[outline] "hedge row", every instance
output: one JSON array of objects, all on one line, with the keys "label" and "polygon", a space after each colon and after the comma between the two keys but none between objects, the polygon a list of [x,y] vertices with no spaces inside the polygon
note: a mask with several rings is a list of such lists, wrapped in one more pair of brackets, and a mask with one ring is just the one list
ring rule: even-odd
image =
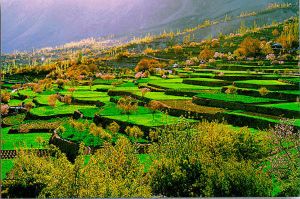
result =
[{"label": "hedge row", "polygon": [[[258,90],[252,90],[240,88],[237,88],[237,94],[242,95],[246,95],[256,97],[263,97],[276,99],[285,100],[292,102],[296,101],[299,96],[300,95],[294,94],[282,93],[275,91],[271,91],[266,94],[267,95],[262,96],[259,92]],[[222,87],[221,92],[225,93],[225,91],[229,88],[226,86],[224,87]]]},{"label": "hedge row", "polygon": [[225,81],[218,81],[220,80],[214,81],[205,81],[194,79],[184,79],[182,82],[182,83],[187,84],[197,85],[204,86],[208,86],[215,87],[229,85],[231,84],[231,82]]},{"label": "hedge row", "polygon": [[297,85],[268,85],[252,84],[237,82],[235,82],[235,84],[237,87],[248,88],[254,89],[258,89],[262,87],[266,87],[269,90],[298,90],[299,88],[299,86]]},{"label": "hedge row", "polygon": [[242,76],[232,75],[216,76],[214,78],[222,80],[231,81],[248,80],[275,80],[279,79],[279,77],[265,76],[257,74],[258,75],[240,75]]},{"label": "hedge row", "polygon": [[299,112],[297,111],[288,110],[271,107],[267,107],[257,106],[252,104],[248,104],[240,102],[235,102],[219,100],[213,99],[201,98],[194,96],[192,100],[195,104],[206,106],[217,107],[234,110],[243,110],[252,112],[257,113],[262,113],[262,114],[279,116],[281,115],[285,117],[292,118],[300,118]]}]

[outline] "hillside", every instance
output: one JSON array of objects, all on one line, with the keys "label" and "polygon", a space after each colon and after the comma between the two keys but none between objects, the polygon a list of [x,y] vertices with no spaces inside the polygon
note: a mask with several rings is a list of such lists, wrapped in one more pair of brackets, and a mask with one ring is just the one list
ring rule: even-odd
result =
[{"label": "hillside", "polygon": [[[45,1],[33,0],[20,1],[16,0],[2,0],[2,52],[11,52],[14,50],[32,50],[32,48],[37,48],[60,45],[68,42],[75,41],[90,37],[100,37],[110,35],[117,35],[117,38],[133,35],[139,36],[148,33],[158,33],[164,30],[176,30],[194,26],[202,22],[206,19],[213,19],[224,18],[225,15],[236,16],[243,12],[247,12],[264,8],[273,1],[269,0],[225,0],[214,0],[210,1],[200,0],[155,0],[157,1],[137,0],[115,0],[111,1],[99,0],[67,0],[61,1],[49,0]],[[298,1],[292,0],[280,0],[276,2],[292,2],[295,9],[270,13],[267,15],[256,16],[256,20],[262,23],[270,22],[274,20],[279,21],[296,14]],[[212,33],[201,32],[205,37]],[[231,31],[235,28],[228,30]]]}]

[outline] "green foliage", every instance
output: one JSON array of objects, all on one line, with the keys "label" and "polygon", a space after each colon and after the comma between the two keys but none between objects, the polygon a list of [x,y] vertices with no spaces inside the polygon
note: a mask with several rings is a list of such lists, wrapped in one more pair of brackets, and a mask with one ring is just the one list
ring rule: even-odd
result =
[{"label": "green foliage", "polygon": [[222,124],[204,122],[192,128],[188,125],[182,124],[169,129],[162,130],[157,144],[153,144],[150,150],[153,158],[153,164],[150,170],[151,175],[151,184],[154,194],[161,194],[166,196],[173,197],[228,196],[270,196],[271,192],[271,181],[266,174],[256,169],[257,161],[266,156],[267,149],[259,137],[255,137],[248,130],[235,131]]},{"label": "green foliage", "polygon": [[14,181],[6,181],[4,185],[8,197],[45,197],[50,198],[93,197],[149,197],[151,193],[151,189],[147,182],[147,177],[144,173],[144,167],[139,161],[136,154],[136,149],[132,146],[128,140],[124,138],[119,140],[114,147],[108,143],[94,155],[90,157],[88,164],[85,164],[85,159],[83,155],[79,155],[76,159],[74,165],[67,160],[66,156],[58,151],[54,150],[55,157],[39,157],[32,153],[26,153],[21,151],[19,156],[15,159],[13,169],[9,176]]}]

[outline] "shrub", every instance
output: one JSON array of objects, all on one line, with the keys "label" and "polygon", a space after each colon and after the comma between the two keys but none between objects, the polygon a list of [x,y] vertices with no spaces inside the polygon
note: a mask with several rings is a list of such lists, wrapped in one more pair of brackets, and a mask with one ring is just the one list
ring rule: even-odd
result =
[{"label": "shrub", "polygon": [[107,126],[107,128],[111,133],[116,134],[118,131],[119,133],[120,127],[118,124],[119,123],[116,123],[115,121],[111,123]]},{"label": "shrub", "polygon": [[263,96],[267,95],[269,92],[269,90],[265,87],[261,87],[259,90],[260,95]]},{"label": "shrub", "polygon": [[144,133],[143,132],[139,127],[135,126],[131,127],[127,126],[125,130],[125,132],[128,136],[132,137],[139,138],[143,137]]},{"label": "shrub", "polygon": [[157,141],[158,140],[159,132],[154,130],[151,130],[149,133],[149,137],[153,143],[153,141]]},{"label": "shrub", "polygon": [[32,102],[28,102],[26,103],[25,103],[24,107],[28,112],[34,107],[34,103]]},{"label": "shrub", "polygon": [[229,86],[226,90],[225,93],[228,94],[236,94],[237,92],[237,87],[233,86]]}]

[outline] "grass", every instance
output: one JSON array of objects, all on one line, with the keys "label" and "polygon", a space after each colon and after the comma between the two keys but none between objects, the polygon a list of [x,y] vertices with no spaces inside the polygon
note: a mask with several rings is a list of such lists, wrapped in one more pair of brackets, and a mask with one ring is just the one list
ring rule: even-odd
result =
[{"label": "grass", "polygon": [[64,115],[73,114],[74,112],[75,111],[79,109],[92,108],[95,106],[88,106],[70,105],[63,105],[61,106],[53,107],[49,106],[45,106],[31,109],[30,113],[37,116],[47,116]]},{"label": "grass", "polygon": [[[90,134],[90,131],[88,127],[83,130],[79,130],[75,128],[68,122],[67,122],[63,124],[64,129],[65,127],[65,132],[61,133],[60,134],[61,137],[68,140],[79,144],[81,142],[85,144],[85,146],[98,147],[103,146],[104,142],[107,141],[114,143],[121,137],[125,137],[129,139],[133,142],[144,143],[148,143],[148,141],[142,138],[139,138],[129,137],[126,135],[119,133],[112,134],[109,130],[104,130],[111,135],[113,139],[109,140],[105,140],[99,136],[97,136]],[[90,120],[78,120],[83,123],[87,122],[89,126],[93,122]]]},{"label": "grass", "polygon": [[[37,95],[35,98],[38,104],[45,105],[49,105],[49,103],[48,99],[50,95]],[[61,106],[65,104],[63,103],[58,100],[56,100],[56,106]]]},{"label": "grass", "polygon": [[192,79],[187,79],[190,80],[198,81],[213,82],[223,82],[223,80],[216,79],[210,78],[190,78]]},{"label": "grass", "polygon": [[7,173],[12,169],[14,164],[13,165],[13,160],[11,159],[2,159],[1,162],[1,178],[2,180],[6,179]]},{"label": "grass", "polygon": [[[109,104],[108,102],[105,106],[101,107],[100,111],[98,113],[103,116],[111,116],[120,115],[122,114],[122,110],[118,108],[116,104],[111,102]],[[151,112],[150,110],[145,107],[139,106],[137,110],[132,112],[131,115],[137,115],[146,114],[150,114]]]},{"label": "grass", "polygon": [[[149,127],[157,127],[165,125],[169,125],[177,123],[181,120],[180,119],[179,117],[170,116],[159,112],[154,114],[154,121],[153,119],[153,115],[151,114],[142,114],[138,115],[138,114],[129,116],[129,121],[127,115],[121,114],[123,115],[119,115],[105,116],[105,117],[118,121],[127,122],[132,124],[141,125]],[[187,121],[194,122],[194,120],[190,120],[190,119]]]},{"label": "grass", "polygon": [[295,111],[299,111],[300,114],[300,103],[298,102],[289,102],[291,103],[287,103],[271,104],[262,105],[260,106],[267,107],[272,107],[280,109],[290,110]]},{"label": "grass", "polygon": [[253,103],[257,103],[274,102],[280,102],[281,100],[266,98],[255,97],[243,95],[233,94],[215,93],[198,93],[200,94],[195,95],[200,98],[210,99],[226,101],[244,103],[249,104]]},{"label": "grass", "polygon": [[86,117],[90,117],[90,118],[94,117],[94,115],[100,111],[100,109],[96,107],[94,108],[89,108],[79,109],[80,112]]},{"label": "grass", "polygon": [[66,91],[60,92],[61,94],[66,95],[72,95],[74,98],[82,98],[80,97],[89,98],[95,98],[108,96],[106,92],[101,92],[91,91],[77,90],[79,91],[75,91],[74,90],[73,95],[71,94],[73,93]]},{"label": "grass", "polygon": [[4,124],[9,125],[18,125],[22,123],[26,116],[25,114],[18,114],[16,115],[8,116],[4,118],[2,118]]},{"label": "grass", "polygon": [[187,90],[185,91],[192,90],[217,90],[221,88],[219,87],[215,87],[203,86],[187,84],[180,83],[169,83],[159,82],[157,83],[152,83],[151,85],[157,86],[165,89],[180,90]]},{"label": "grass", "polygon": [[22,100],[15,99],[11,99],[8,104],[10,106],[18,106],[22,104]]},{"label": "grass", "polygon": [[24,89],[19,91],[20,95],[32,97],[34,97],[38,95],[38,93],[36,93],[33,91],[29,89]]},{"label": "grass", "polygon": [[138,154],[138,158],[140,163],[144,166],[144,171],[147,172],[148,172],[151,166],[152,162],[151,158],[149,154]]},{"label": "grass", "polygon": [[299,95],[300,98],[300,89],[298,90],[288,90],[276,91],[279,93],[292,94]]},{"label": "grass", "polygon": [[111,85],[92,85],[94,86],[89,87],[91,86],[65,86],[64,91],[66,91],[70,88],[75,88],[77,92],[78,91],[95,91],[97,89],[109,89],[114,87]]},{"label": "grass", "polygon": [[46,142],[50,139],[51,135],[51,133],[46,132],[34,133],[14,134],[8,134],[8,132],[10,128],[2,128],[1,132],[2,134],[2,150],[12,150],[20,148],[20,147],[25,148],[45,148],[35,141],[39,137],[43,138]]},{"label": "grass", "polygon": [[236,81],[236,83],[251,84],[260,85],[264,86],[264,85],[268,86],[266,85],[290,85],[290,84],[276,80],[246,80],[242,81]]}]

